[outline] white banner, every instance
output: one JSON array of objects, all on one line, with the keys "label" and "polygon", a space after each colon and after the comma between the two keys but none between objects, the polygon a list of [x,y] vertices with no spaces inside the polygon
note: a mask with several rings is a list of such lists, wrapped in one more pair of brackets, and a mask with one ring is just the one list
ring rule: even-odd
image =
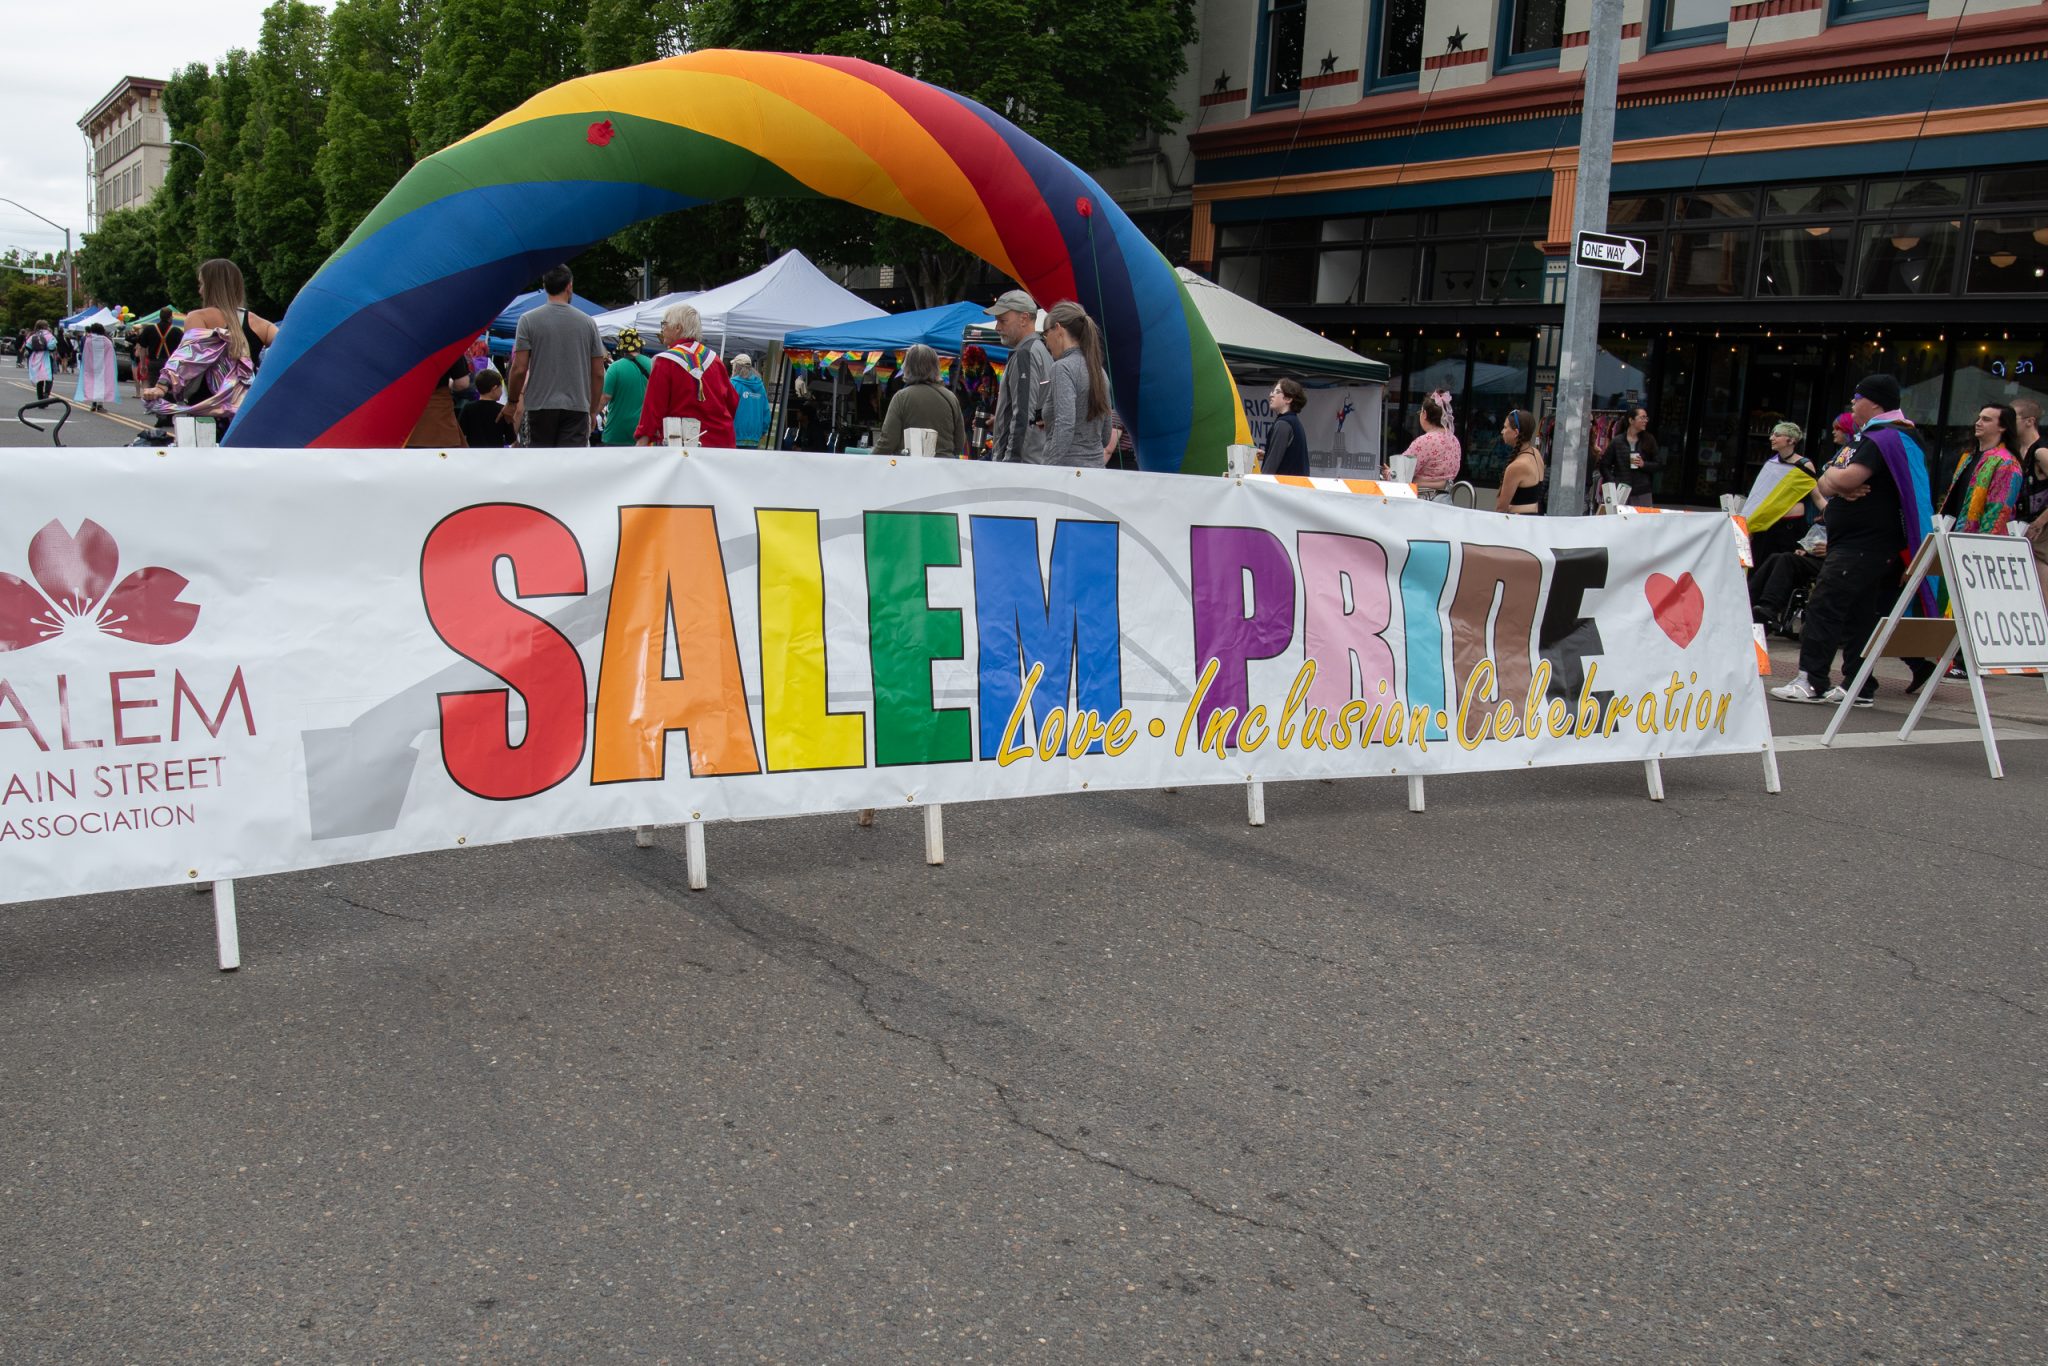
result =
[{"label": "white banner", "polygon": [[1759,751],[1767,740],[1745,594],[1723,517],[1519,518],[1267,483],[904,458],[596,449],[504,452],[91,450],[9,453],[10,496],[0,508],[0,898],[11,900],[256,874],[578,830],[1164,785],[1457,771]]}]

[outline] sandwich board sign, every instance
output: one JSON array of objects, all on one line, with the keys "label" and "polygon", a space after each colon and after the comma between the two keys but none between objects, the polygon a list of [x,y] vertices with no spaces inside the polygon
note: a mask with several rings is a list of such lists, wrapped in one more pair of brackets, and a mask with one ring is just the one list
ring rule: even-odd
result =
[{"label": "sandwich board sign", "polygon": [[1576,233],[1573,259],[1578,266],[1605,272],[1642,275],[1647,253],[1645,239],[1586,231]]},{"label": "sandwich board sign", "polygon": [[[1900,597],[1866,646],[1864,663],[1825,732],[1822,745],[1830,744],[1881,655],[1927,657],[1940,650],[1934,673],[1920,693],[1898,737],[1908,740],[1949,667],[1960,652],[1968,674],[1968,686],[1992,778],[2004,777],[1983,685],[1984,671],[2048,671],[2048,612],[2030,542],[2018,535],[1952,534],[1953,519],[1941,516],[1912,559]],[[1919,619],[1903,617],[1920,584],[1931,573],[1938,573],[1949,591],[1951,618]]]}]

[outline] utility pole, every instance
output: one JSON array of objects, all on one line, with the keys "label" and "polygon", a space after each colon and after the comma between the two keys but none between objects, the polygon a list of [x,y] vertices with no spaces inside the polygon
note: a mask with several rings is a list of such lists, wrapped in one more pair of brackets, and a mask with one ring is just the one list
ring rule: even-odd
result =
[{"label": "utility pole", "polygon": [[73,296],[73,277],[72,230],[55,222],[11,199],[0,197],[0,203],[10,204],[33,217],[63,231],[65,238],[64,267],[66,299],[65,317],[69,317],[76,311]]},{"label": "utility pole", "polygon": [[1585,508],[1591,398],[1598,347],[1599,312],[1604,274],[1577,264],[1577,233],[1605,231],[1610,187],[1623,0],[1592,0],[1573,218],[1573,245],[1566,276],[1564,317],[1557,386],[1556,419],[1550,466],[1549,515],[1581,515]]}]

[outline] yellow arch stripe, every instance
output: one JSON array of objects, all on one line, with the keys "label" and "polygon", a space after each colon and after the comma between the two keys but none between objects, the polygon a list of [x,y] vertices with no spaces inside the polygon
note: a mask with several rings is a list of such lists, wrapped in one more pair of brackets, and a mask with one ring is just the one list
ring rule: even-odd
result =
[{"label": "yellow arch stripe", "polygon": [[755,151],[819,195],[936,229],[1014,277],[1016,273],[984,204],[951,157],[914,118],[872,85],[835,68],[775,55],[708,51],[576,79],[542,92],[462,141],[466,141],[545,117],[622,112],[692,130]]}]

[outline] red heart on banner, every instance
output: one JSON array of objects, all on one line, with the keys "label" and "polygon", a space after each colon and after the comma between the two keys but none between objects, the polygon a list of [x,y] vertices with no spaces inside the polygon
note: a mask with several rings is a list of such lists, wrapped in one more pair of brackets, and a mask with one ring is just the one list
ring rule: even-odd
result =
[{"label": "red heart on banner", "polygon": [[1651,574],[1645,584],[1645,593],[1658,625],[1681,649],[1686,648],[1698,635],[1704,616],[1704,595],[1689,572],[1682,574],[1675,580],[1661,574]]}]

